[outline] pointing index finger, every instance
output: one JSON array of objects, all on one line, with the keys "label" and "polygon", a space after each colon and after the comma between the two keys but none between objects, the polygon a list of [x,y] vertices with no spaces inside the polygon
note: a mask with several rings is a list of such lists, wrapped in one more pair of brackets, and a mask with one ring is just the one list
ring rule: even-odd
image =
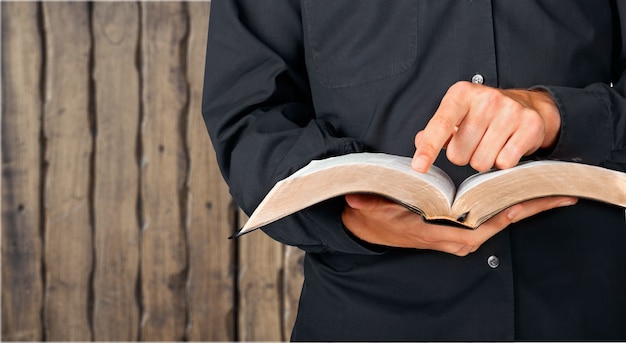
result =
[{"label": "pointing index finger", "polygon": [[439,107],[424,129],[417,134],[415,140],[416,151],[412,161],[412,166],[416,171],[424,173],[428,171],[430,167],[434,162],[441,150],[455,133],[459,125],[468,111],[468,106],[464,100],[464,94],[467,90],[459,90],[468,86],[458,87],[452,86],[444,97]]}]

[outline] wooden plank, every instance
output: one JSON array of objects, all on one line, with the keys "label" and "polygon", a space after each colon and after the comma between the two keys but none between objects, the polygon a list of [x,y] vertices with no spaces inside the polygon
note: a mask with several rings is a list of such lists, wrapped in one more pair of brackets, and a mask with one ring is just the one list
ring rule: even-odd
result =
[{"label": "wooden plank", "polygon": [[284,308],[283,319],[283,338],[286,340],[290,339],[292,331],[297,315],[299,300],[304,279],[303,268],[303,264],[305,253],[297,247],[289,246],[285,247],[284,267],[285,271],[284,273],[283,288],[284,292],[283,297]]},{"label": "wooden plank", "polygon": [[39,341],[43,339],[41,312],[43,304],[42,255],[41,224],[40,213],[41,161],[40,138],[42,107],[40,84],[42,67],[41,37],[37,20],[39,12],[39,4],[32,2],[1,2],[2,56],[2,134],[2,231],[2,339],[8,341]]},{"label": "wooden plank", "polygon": [[[283,335],[283,323],[282,304],[283,298],[282,289],[283,245],[273,240],[259,230],[242,237],[238,238],[239,250],[239,265],[238,300],[239,306],[238,339],[244,341],[281,341],[286,339]],[[247,216],[240,214],[240,223],[245,223]]]},{"label": "wooden plank", "polygon": [[46,172],[44,193],[45,219],[45,246],[46,282],[44,312],[45,339],[53,341],[91,340],[89,300],[93,250],[90,210],[90,182],[92,143],[89,94],[91,37],[90,36],[88,4],[79,2],[44,2],[42,6],[46,35],[46,73],[44,122]]},{"label": "wooden plank", "polygon": [[187,275],[187,254],[184,227],[183,209],[185,200],[184,191],[187,169],[187,157],[182,134],[187,102],[187,88],[181,51],[187,28],[187,21],[182,2],[141,2],[141,60],[143,117],[141,132],[141,201],[143,228],[141,235],[141,286],[143,311],[140,332],[141,340],[179,341],[185,339],[186,312],[187,308],[185,290]]},{"label": "wooden plank", "polygon": [[235,268],[234,241],[227,239],[234,229],[234,210],[228,189],[220,173],[215,157],[201,114],[201,105],[206,42],[210,6],[210,2],[189,2],[188,7],[190,26],[187,60],[188,65],[187,74],[190,90],[187,132],[187,142],[190,164],[188,183],[188,200],[187,237],[189,252],[189,277],[187,286],[189,310],[189,316],[187,330],[187,339],[191,341],[235,341],[234,274]]},{"label": "wooden plank", "polygon": [[137,137],[139,126],[140,98],[139,77],[136,61],[136,53],[139,42],[139,8],[136,2],[94,2],[93,7],[94,66],[95,106],[97,135],[95,147],[94,188],[94,238],[95,260],[93,285],[94,293],[93,328],[95,341],[134,341],[138,339],[139,309],[136,292],[139,264],[139,225],[137,211],[139,171],[137,160]]}]

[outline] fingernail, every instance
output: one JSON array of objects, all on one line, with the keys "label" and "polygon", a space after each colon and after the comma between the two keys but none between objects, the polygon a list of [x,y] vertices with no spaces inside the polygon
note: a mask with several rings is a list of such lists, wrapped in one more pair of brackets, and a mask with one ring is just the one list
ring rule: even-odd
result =
[{"label": "fingernail", "polygon": [[508,209],[506,215],[507,218],[512,221],[517,217],[521,210],[521,206],[519,204]]},{"label": "fingernail", "polygon": [[424,173],[428,171],[428,159],[424,156],[422,155],[417,157],[412,160],[412,166],[416,171]]}]

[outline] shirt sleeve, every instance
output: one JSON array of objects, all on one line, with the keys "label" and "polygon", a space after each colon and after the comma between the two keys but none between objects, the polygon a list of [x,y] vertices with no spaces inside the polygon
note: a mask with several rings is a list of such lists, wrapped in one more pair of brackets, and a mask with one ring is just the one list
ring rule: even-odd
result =
[{"label": "shirt sleeve", "polygon": [[[335,128],[331,119],[318,118],[312,105],[304,57],[301,16],[298,2],[271,0],[227,1],[213,0],[212,5],[206,59],[202,112],[223,175],[237,203],[249,216],[274,184],[314,159],[362,151],[362,144],[357,140],[342,136]],[[280,220],[263,228],[271,237],[283,243],[298,246],[308,251],[334,251],[350,253],[373,253],[376,249],[353,238],[340,221],[344,203],[343,199],[333,199]]]},{"label": "shirt sleeve", "polygon": [[543,86],[537,87],[547,90],[554,98],[561,115],[561,130],[559,139],[555,147],[546,157],[550,159],[568,160],[607,167],[615,170],[626,171],[626,40],[626,2],[616,1],[616,10],[614,28],[613,76],[611,85],[604,83],[591,84],[583,88],[575,88],[551,86]]}]

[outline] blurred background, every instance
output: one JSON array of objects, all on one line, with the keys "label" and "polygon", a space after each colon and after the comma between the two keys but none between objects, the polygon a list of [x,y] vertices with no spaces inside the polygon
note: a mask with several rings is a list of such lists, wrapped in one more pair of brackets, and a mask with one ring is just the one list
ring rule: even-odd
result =
[{"label": "blurred background", "polygon": [[302,251],[273,242],[259,231],[234,240],[226,239],[247,220],[232,201],[218,169],[201,114],[201,97],[210,2],[1,2],[1,38],[2,246],[1,252],[2,274],[2,341],[180,341],[289,340],[302,281]]}]

